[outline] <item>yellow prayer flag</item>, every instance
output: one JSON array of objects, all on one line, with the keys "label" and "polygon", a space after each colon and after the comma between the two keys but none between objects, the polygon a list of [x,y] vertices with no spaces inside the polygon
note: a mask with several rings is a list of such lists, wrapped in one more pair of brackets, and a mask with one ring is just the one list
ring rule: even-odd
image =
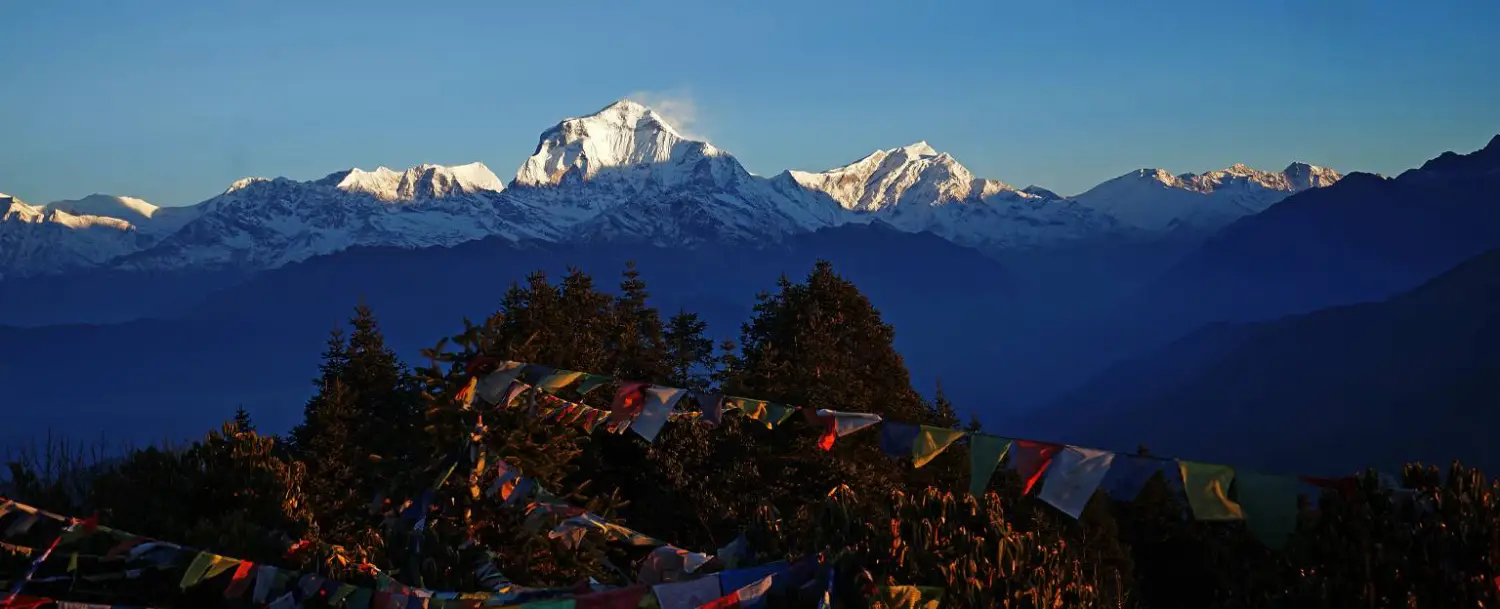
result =
[{"label": "yellow prayer flag", "polygon": [[1208,464],[1185,461],[1178,461],[1185,493],[1194,516],[1197,520],[1214,521],[1242,520],[1244,517],[1240,506],[1228,498],[1228,490],[1234,479],[1234,471],[1230,466]]}]

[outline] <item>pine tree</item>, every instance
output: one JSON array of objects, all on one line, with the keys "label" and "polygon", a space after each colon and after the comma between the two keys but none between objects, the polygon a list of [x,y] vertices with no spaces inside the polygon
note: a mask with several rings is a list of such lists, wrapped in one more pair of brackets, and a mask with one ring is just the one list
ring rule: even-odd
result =
[{"label": "pine tree", "polygon": [[712,339],[706,336],[707,324],[695,313],[680,311],[669,320],[663,334],[667,352],[666,356],[670,369],[667,382],[674,386],[697,390],[707,388],[716,370],[717,360]]},{"label": "pine tree", "polygon": [[394,476],[429,457],[427,437],[414,431],[420,428],[421,416],[419,391],[409,372],[386,344],[371,309],[361,304],[349,322],[353,330],[347,337],[339,330],[332,331],[316,383],[318,390],[304,408],[304,421],[291,432],[297,456],[307,467],[309,479],[306,491],[323,540],[344,546],[362,560],[377,557],[381,551],[378,537],[374,532],[379,520],[373,520],[367,508],[375,497],[388,491]]},{"label": "pine tree", "polygon": [[670,373],[667,364],[667,348],[664,337],[664,331],[659,312],[648,304],[649,293],[633,261],[627,262],[620,285],[620,293],[614,301],[615,335],[614,348],[616,352],[615,373],[625,379],[649,382],[664,382]]},{"label": "pine tree", "polygon": [[237,408],[234,416],[233,423],[236,430],[240,432],[252,432],[257,431],[248,412],[242,405]]}]

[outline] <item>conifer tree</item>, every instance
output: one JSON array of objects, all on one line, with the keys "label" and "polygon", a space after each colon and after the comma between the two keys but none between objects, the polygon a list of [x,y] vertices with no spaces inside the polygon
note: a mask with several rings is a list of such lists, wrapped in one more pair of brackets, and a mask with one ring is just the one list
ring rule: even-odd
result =
[{"label": "conifer tree", "polygon": [[380,545],[368,507],[374,497],[387,490],[393,476],[428,458],[427,438],[417,431],[421,420],[419,390],[407,369],[384,343],[384,338],[369,306],[359,305],[350,321],[352,329],[347,338],[339,329],[331,333],[316,384],[318,391],[304,407],[304,421],[292,430],[292,442],[309,475],[307,490],[323,541],[341,545],[362,560],[377,557]]},{"label": "conifer tree", "polygon": [[241,404],[236,410],[233,420],[234,425],[237,430],[243,432],[254,432],[256,430],[251,417],[247,410]]},{"label": "conifer tree", "polygon": [[674,386],[696,390],[707,389],[714,374],[717,362],[712,339],[706,336],[707,324],[695,313],[681,311],[669,319],[663,334],[669,368],[667,382]]}]

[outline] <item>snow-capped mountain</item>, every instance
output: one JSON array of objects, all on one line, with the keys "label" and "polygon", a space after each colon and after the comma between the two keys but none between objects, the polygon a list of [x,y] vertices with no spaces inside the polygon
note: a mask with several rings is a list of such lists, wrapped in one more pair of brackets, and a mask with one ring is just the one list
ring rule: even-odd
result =
[{"label": "snow-capped mountain", "polygon": [[1075,198],[1066,198],[1040,187],[1017,188],[996,180],[977,178],[954,158],[923,143],[873,153],[848,165],[821,172],[785,171],[769,179],[750,174],[733,156],[707,142],[686,138],[652,109],[624,99],[587,116],[566,119],[541,134],[538,144],[508,186],[480,162],[456,166],[420,165],[403,171],[347,169],[313,181],[249,178],[237,181],[223,193],[191,207],[159,208],[139,199],[99,195],[37,207],[0,198],[0,277],[63,273],[85,268],[152,269],[209,268],[267,269],[356,246],[432,247],[492,237],[516,240],[605,240],[683,246],[722,241],[774,245],[790,235],[846,224],[880,221],[907,232],[930,232],[960,244],[992,251],[1065,245],[1103,236],[1146,234],[1161,230],[1212,229],[1265,208],[1289,194],[1337,181],[1337,172],[1298,163],[1277,174],[1238,166],[1200,175],[1144,170],[1105,183]]},{"label": "snow-capped mountain", "polygon": [[320,185],[330,186],[347,192],[368,194],[381,201],[409,201],[423,199],[433,199],[490,192],[498,192],[504,189],[504,183],[482,163],[477,162],[464,165],[447,167],[438,165],[422,164],[399,173],[382,166],[373,171],[366,171],[356,168],[334,173],[318,181]]},{"label": "snow-capped mountain", "polygon": [[1253,169],[1240,164],[1207,173],[1173,175],[1163,169],[1141,169],[1105,182],[1073,198],[1079,203],[1109,215],[1130,227],[1150,231],[1186,230],[1213,231],[1243,217],[1261,212],[1290,195],[1304,190],[1331,185],[1342,177],[1335,170],[1294,162],[1281,172],[1270,172]]},{"label": "snow-capped mountain", "polygon": [[[97,202],[87,199],[75,202],[83,205],[33,206],[7,195],[0,194],[0,278],[80,270],[94,267],[120,256],[150,245],[151,239],[128,220],[108,215],[88,213]],[[148,203],[132,198],[140,205],[140,209],[156,209]]]},{"label": "snow-capped mountain", "polygon": [[372,172],[351,168],[308,183],[284,179],[247,178],[235,182],[222,194],[195,206],[200,210],[196,218],[150,248],[120,258],[113,265],[128,270],[184,268],[270,268],[358,246],[392,246],[414,248],[451,245],[496,235],[513,239],[554,238],[560,234],[549,218],[500,195],[501,181],[480,163],[453,167],[422,165],[399,173],[382,167]]},{"label": "snow-capped mountain", "polygon": [[507,194],[574,226],[569,232],[584,238],[642,241],[663,245],[688,245],[712,238],[760,242],[829,225],[817,212],[802,206],[810,202],[792,200],[780,195],[766,180],[750,174],[734,157],[706,142],[686,139],[652,110],[636,102],[621,100],[590,116],[567,119],[542,134],[534,154],[522,164]]},{"label": "snow-capped mountain", "polygon": [[798,189],[824,194],[846,212],[842,221],[866,221],[879,219],[907,232],[931,232],[962,245],[993,249],[1055,245],[1077,239],[1114,232],[1119,228],[1112,218],[1037,187],[1019,189],[999,181],[977,178],[949,154],[937,152],[925,141],[900,148],[877,151],[849,165],[822,172],[787,171],[773,179],[780,191],[792,197]]}]

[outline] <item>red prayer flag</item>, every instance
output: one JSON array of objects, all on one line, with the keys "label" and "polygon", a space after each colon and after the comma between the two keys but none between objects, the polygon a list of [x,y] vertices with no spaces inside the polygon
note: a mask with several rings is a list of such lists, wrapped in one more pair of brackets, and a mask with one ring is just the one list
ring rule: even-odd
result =
[{"label": "red prayer flag", "polygon": [[[52,599],[23,596],[16,596],[13,600],[0,606],[10,609],[39,609],[54,602]],[[1,598],[0,602],[4,602]]]},{"label": "red prayer flag", "polygon": [[630,587],[577,596],[575,600],[575,609],[636,609],[649,589],[645,586],[632,586]]},{"label": "red prayer flag", "polygon": [[608,419],[612,426],[634,420],[644,407],[645,399],[645,391],[650,385],[645,382],[624,382],[617,392],[611,406]]},{"label": "red prayer flag", "polygon": [[1023,495],[1028,494],[1035,484],[1039,480],[1050,464],[1053,458],[1064,447],[1060,445],[1027,440],[1016,440],[1012,454],[1015,458],[1016,469],[1025,482],[1023,489]]},{"label": "red prayer flag", "polygon": [[825,451],[830,451],[833,447],[838,437],[837,430],[837,421],[836,417],[830,416],[817,416],[817,420],[823,427],[823,431],[818,441],[818,446]]},{"label": "red prayer flag", "polygon": [[231,582],[224,592],[224,598],[231,599],[242,596],[249,587],[255,566],[253,562],[241,561],[237,567],[233,575]]}]

